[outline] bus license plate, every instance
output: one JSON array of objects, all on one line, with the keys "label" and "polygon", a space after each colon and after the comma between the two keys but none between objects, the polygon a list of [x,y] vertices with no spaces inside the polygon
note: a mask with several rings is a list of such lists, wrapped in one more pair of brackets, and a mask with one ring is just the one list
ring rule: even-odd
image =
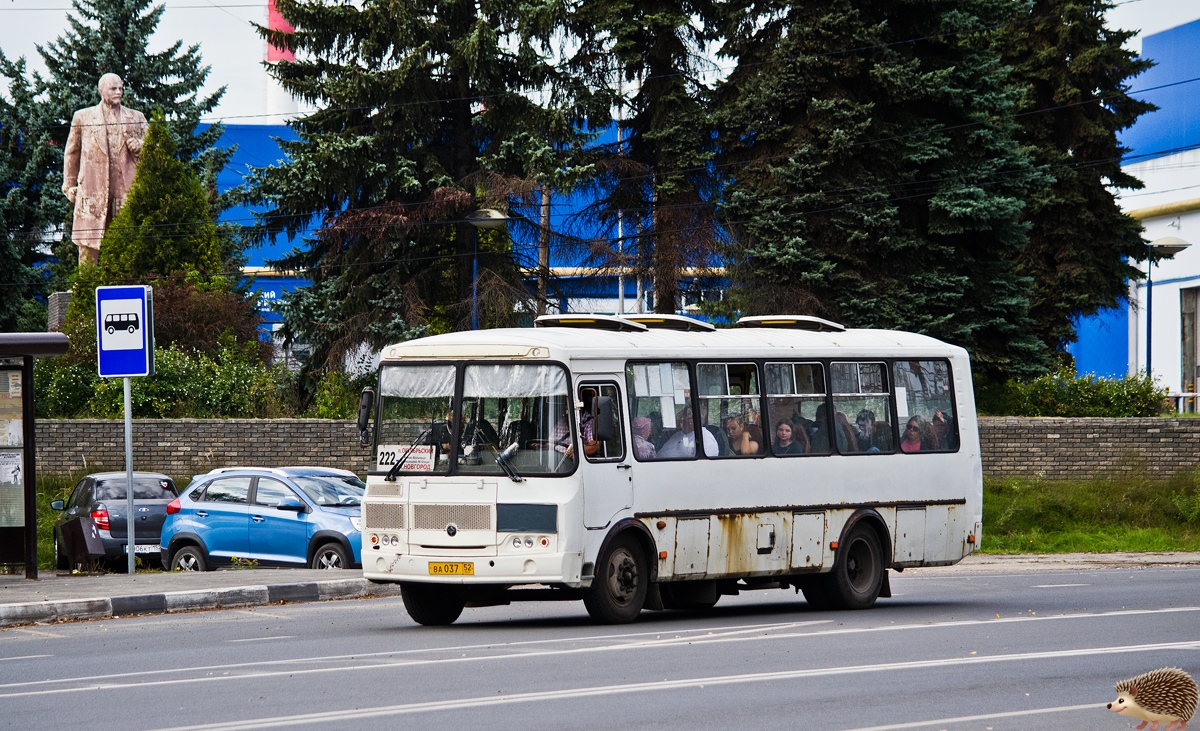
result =
[{"label": "bus license plate", "polygon": [[[160,549],[159,545],[151,544],[139,544],[134,547],[134,554],[156,554],[160,553]],[[128,548],[127,544],[123,544],[123,552],[127,554],[128,552]]]},{"label": "bus license plate", "polygon": [[429,565],[429,575],[474,575],[473,562],[443,563],[437,563],[431,562]]}]

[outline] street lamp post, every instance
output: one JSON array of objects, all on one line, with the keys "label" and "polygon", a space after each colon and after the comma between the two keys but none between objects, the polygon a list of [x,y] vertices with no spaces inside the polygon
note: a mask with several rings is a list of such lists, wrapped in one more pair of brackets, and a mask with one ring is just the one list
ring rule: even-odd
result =
[{"label": "street lamp post", "polygon": [[505,225],[509,218],[504,213],[494,209],[486,208],[477,210],[468,215],[466,220],[472,224],[474,236],[473,247],[472,296],[471,310],[472,330],[478,330],[477,311],[478,254],[478,243],[479,229],[495,229]]},{"label": "street lamp post", "polygon": [[1152,280],[1153,254],[1156,249],[1165,258],[1171,258],[1191,245],[1179,238],[1167,236],[1157,239],[1147,244],[1148,254],[1147,262],[1146,329],[1146,373],[1149,378],[1153,379],[1152,366],[1152,297],[1153,287]]}]

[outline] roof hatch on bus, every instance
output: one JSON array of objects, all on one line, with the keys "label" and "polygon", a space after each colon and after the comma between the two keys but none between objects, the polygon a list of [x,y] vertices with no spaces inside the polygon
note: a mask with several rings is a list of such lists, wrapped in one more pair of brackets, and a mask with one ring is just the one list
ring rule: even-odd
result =
[{"label": "roof hatch on bus", "polygon": [[609,315],[576,313],[572,314],[545,315],[535,318],[535,327],[554,327],[596,329],[624,332],[643,332],[648,329],[646,325],[626,319]]},{"label": "roof hatch on bus", "polygon": [[647,314],[626,314],[622,318],[643,325],[652,330],[657,329],[662,329],[695,332],[707,332],[715,330],[715,326],[710,323],[686,316],[671,314]]},{"label": "roof hatch on bus", "polygon": [[795,329],[822,332],[843,332],[846,328],[842,325],[819,317],[798,315],[770,315],[764,316],[741,317],[736,323],[738,327]]}]

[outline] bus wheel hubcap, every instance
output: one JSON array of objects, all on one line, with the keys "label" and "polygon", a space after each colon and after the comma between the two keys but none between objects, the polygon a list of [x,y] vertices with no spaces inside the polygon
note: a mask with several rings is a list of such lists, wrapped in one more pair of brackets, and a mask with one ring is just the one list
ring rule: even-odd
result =
[{"label": "bus wheel hubcap", "polygon": [[636,593],[637,585],[637,566],[631,555],[626,550],[621,550],[613,554],[610,564],[610,585],[615,599],[622,603],[628,603]]}]

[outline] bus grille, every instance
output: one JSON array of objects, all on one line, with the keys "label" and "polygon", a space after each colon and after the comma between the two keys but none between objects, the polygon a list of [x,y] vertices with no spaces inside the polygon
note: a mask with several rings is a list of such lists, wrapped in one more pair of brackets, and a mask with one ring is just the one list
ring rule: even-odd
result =
[{"label": "bus grille", "polygon": [[368,487],[368,497],[398,497],[402,496],[402,484],[398,482],[386,484],[373,484]]},{"label": "bus grille", "polygon": [[395,503],[378,503],[366,502],[363,506],[364,528],[376,530],[401,530],[405,529],[404,520],[404,505]]},{"label": "bus grille", "polygon": [[414,530],[443,530],[451,523],[461,530],[492,530],[491,505],[460,505],[414,504]]}]

